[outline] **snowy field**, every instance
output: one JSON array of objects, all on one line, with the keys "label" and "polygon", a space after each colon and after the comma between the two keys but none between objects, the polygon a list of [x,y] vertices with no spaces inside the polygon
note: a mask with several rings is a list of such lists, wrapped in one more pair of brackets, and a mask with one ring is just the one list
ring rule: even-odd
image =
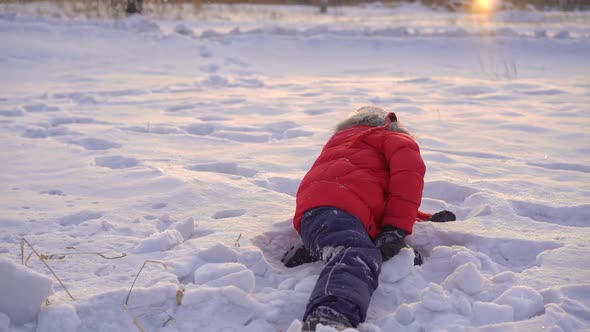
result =
[{"label": "snowy field", "polygon": [[[280,266],[280,255],[298,239],[291,225],[297,186],[339,120],[361,105],[377,105],[394,112],[416,135],[428,168],[422,210],[432,213],[446,208],[457,213],[458,221],[445,224],[419,223],[408,242],[426,258],[422,267],[412,266],[413,252],[405,251],[385,265],[363,331],[590,331],[590,12],[506,11],[493,16],[437,11],[418,6],[337,8],[322,16],[312,7],[210,6],[182,19],[135,17],[121,20],[64,18],[55,13],[39,17],[31,7],[3,7],[0,16],[0,309],[0,331],[296,331],[322,262],[289,269]],[[23,238],[36,250],[64,284],[65,289],[26,244],[21,254]],[[148,261],[131,289],[140,268]]]}]

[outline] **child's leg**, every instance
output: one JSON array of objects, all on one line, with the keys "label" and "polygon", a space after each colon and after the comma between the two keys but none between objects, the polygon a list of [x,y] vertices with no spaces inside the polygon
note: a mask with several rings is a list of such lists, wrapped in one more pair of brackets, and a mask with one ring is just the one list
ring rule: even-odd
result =
[{"label": "child's leg", "polygon": [[322,207],[307,212],[302,221],[301,235],[305,246],[315,255],[327,261],[327,265],[322,271],[309,300],[304,319],[315,308],[319,306],[327,306],[346,316],[354,326],[365,320],[367,311],[371,296],[378,285],[378,278],[381,268],[382,261],[380,249],[376,248],[360,220],[354,216],[336,208],[330,207]]}]

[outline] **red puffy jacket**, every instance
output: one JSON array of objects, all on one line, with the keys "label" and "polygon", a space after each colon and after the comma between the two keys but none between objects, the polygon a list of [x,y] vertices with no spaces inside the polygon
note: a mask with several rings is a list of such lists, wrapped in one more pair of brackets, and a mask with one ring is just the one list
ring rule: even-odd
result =
[{"label": "red puffy jacket", "polygon": [[319,206],[334,206],[358,217],[363,223],[369,235],[374,238],[381,232],[384,226],[390,225],[412,233],[414,223],[418,219],[424,220],[431,216],[418,210],[421,202],[426,169],[417,144],[411,136],[398,132],[388,130],[389,121],[384,127],[375,127],[360,125],[345,129],[337,133],[327,142],[318,158],[303,179],[297,192],[294,225],[297,231],[300,231],[302,217],[305,211]]}]

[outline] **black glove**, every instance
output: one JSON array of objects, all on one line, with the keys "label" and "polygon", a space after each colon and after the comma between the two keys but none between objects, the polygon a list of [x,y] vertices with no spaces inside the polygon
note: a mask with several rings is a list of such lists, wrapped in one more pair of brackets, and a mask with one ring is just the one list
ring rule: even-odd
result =
[{"label": "black glove", "polygon": [[287,267],[293,267],[301,265],[306,263],[310,263],[320,260],[313,256],[302,244],[298,244],[300,245],[293,246],[284,254],[280,261]]},{"label": "black glove", "polygon": [[455,214],[447,210],[444,210],[433,214],[429,219],[426,219],[426,221],[437,222],[442,222],[453,221],[457,220]]},{"label": "black glove", "polygon": [[385,226],[383,232],[376,237],[375,242],[375,246],[379,248],[382,254],[383,262],[388,260],[399,253],[403,247],[407,247],[405,244],[404,239],[409,233],[401,229],[395,227],[389,226]]},{"label": "black glove", "polygon": [[414,252],[415,256],[414,260],[414,264],[415,266],[419,266],[423,264],[423,260],[422,257],[416,249],[412,248],[412,249]]}]

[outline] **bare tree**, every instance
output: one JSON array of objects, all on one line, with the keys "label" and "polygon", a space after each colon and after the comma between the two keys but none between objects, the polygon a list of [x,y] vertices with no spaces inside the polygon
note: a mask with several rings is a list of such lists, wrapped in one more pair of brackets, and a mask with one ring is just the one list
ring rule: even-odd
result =
[{"label": "bare tree", "polygon": [[126,12],[128,15],[137,14],[141,14],[143,5],[143,0],[127,0],[127,3]]},{"label": "bare tree", "polygon": [[320,0],[320,12],[322,13],[326,13],[327,11],[328,4],[328,0]]}]

